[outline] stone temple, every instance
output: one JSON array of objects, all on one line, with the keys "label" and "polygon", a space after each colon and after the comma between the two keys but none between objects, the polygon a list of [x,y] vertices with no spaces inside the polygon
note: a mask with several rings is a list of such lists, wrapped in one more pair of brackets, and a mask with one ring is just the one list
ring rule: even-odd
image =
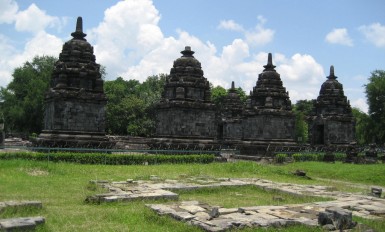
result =
[{"label": "stone temple", "polygon": [[223,106],[220,110],[218,118],[218,139],[224,141],[229,142],[234,140],[238,140],[242,139],[243,135],[242,124],[242,115],[244,106],[239,96],[235,87],[234,82],[232,82],[232,87],[228,90],[228,94],[224,97],[223,102]]},{"label": "stone temple", "polygon": [[355,122],[350,104],[345,95],[344,96],[343,85],[337,81],[337,77],[334,73],[334,67],[330,66],[330,74],[322,85],[318,97],[314,102],[314,111],[309,118],[309,140],[312,145],[346,145],[355,141]]},{"label": "stone temple", "polygon": [[295,116],[291,108],[291,103],[288,92],[286,91],[280,78],[280,74],[276,72],[275,67],[272,62],[272,56],[269,52],[267,65],[265,65],[263,72],[259,75],[258,80],[249,97],[244,113],[244,117],[242,125],[243,131],[243,140],[253,140],[279,142],[295,142]]},{"label": "stone temple", "polygon": [[100,65],[95,62],[95,56],[93,53],[93,48],[87,41],[83,32],[82,25],[82,18],[78,16],[76,27],[76,31],[71,34],[73,38],[65,43],[54,68],[51,79],[50,87],[45,97],[44,128],[37,141],[39,145],[46,146],[71,147],[107,147],[109,143],[105,135],[105,107],[107,99],[103,89],[103,82],[100,71]]},{"label": "stone temple", "polygon": [[211,101],[211,95],[209,83],[205,77],[200,63],[193,55],[194,53],[188,45],[182,52],[182,57],[175,60],[169,76],[166,81],[163,94],[161,99],[157,106],[156,127],[156,136],[169,138],[214,139],[216,136],[215,113],[215,106]]}]

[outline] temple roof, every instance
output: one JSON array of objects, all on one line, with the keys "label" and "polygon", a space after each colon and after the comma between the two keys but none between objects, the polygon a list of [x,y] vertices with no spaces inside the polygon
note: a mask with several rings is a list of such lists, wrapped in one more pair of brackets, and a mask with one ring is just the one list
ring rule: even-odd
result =
[{"label": "temple roof", "polygon": [[53,88],[62,88],[82,89],[103,92],[103,81],[101,78],[100,69],[100,65],[95,62],[96,59],[94,53],[93,48],[89,42],[85,39],[86,35],[83,31],[83,22],[81,17],[78,17],[77,19],[75,32],[71,33],[73,37],[72,39],[64,43],[62,51],[59,56],[59,60],[55,63],[55,67],[52,76],[52,81],[51,83]]},{"label": "temple roof", "polygon": [[272,54],[269,52],[267,64],[263,66],[265,68],[258,78],[256,85],[253,89],[250,94],[250,107],[256,109],[271,109],[280,110],[291,111],[291,102],[288,93],[284,87],[280,77],[280,74],[276,72],[275,67],[272,61]]},{"label": "temple roof", "polygon": [[350,104],[347,98],[344,94],[343,85],[337,81],[337,77],[334,72],[334,67],[333,64],[330,68],[330,74],[326,77],[327,79],[322,85],[319,94],[315,103],[315,108],[316,114],[329,115],[351,115],[351,109]]},{"label": "temple roof", "polygon": [[209,83],[203,74],[203,71],[201,67],[201,63],[193,56],[194,51],[192,51],[190,46],[186,46],[184,50],[181,52],[182,56],[174,61],[173,67],[171,68],[169,77],[167,78],[163,98],[168,100],[189,101],[198,101],[211,102],[211,96],[210,87]]}]

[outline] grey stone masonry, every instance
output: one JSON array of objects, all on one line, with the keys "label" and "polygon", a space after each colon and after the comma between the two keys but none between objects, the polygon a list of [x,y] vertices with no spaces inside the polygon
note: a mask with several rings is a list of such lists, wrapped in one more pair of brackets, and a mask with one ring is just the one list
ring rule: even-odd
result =
[{"label": "grey stone masonry", "polygon": [[[14,218],[0,219],[0,231],[8,232],[15,231],[34,231],[37,225],[45,223],[45,218],[40,216],[36,216],[38,217],[28,217]],[[39,209],[42,208],[42,203],[39,201],[8,201],[4,202],[0,202],[0,212],[7,209],[14,208],[35,208]]]},{"label": "grey stone masonry", "polygon": [[272,54],[268,53],[268,61],[264,68],[263,72],[259,76],[256,85],[251,92],[244,111],[242,124],[243,134],[243,140],[275,141],[290,142],[295,142],[295,116],[291,108],[291,102],[288,93],[284,87],[280,77],[280,74],[276,72],[275,67],[272,62]]},{"label": "grey stone masonry", "polygon": [[188,45],[182,52],[182,57],[175,60],[165,84],[161,100],[156,107],[157,111],[156,116],[156,137],[171,138],[186,138],[203,139],[207,138],[214,139],[216,136],[217,130],[215,122],[215,107],[211,100],[211,95],[209,82],[204,76],[201,64],[193,55],[194,53]]},{"label": "grey stone masonry", "polygon": [[309,118],[309,140],[314,145],[329,145],[333,144],[342,145],[346,145],[355,141],[355,122],[349,100],[347,98],[344,94],[343,85],[337,81],[337,77],[334,73],[334,67],[330,66],[330,74],[322,85],[318,96],[314,103],[314,111]]},{"label": "grey stone masonry", "polygon": [[45,99],[44,128],[41,134],[37,140],[38,145],[52,147],[52,146],[75,147],[93,147],[104,148],[109,146],[108,140],[105,136],[105,107],[107,99],[103,89],[104,82],[101,75],[100,69],[100,65],[95,62],[96,58],[92,47],[85,38],[86,34],[83,33],[82,18],[77,18],[76,31],[71,34],[73,38],[65,43],[53,70],[50,87],[46,94]]},{"label": "grey stone masonry", "polygon": [[41,217],[24,217],[20,218],[0,219],[0,231],[8,232],[15,231],[34,231],[37,225],[46,223],[45,222],[45,218]]},{"label": "grey stone masonry", "polygon": [[[253,178],[206,178],[182,176],[177,180],[168,179],[164,180],[156,176],[151,176],[150,180],[139,180],[135,181],[131,179],[119,182],[97,181],[92,181],[109,190],[107,194],[100,194],[86,198],[87,202],[99,202],[128,201],[138,199],[169,199],[174,200],[178,199],[178,195],[170,191],[177,190],[194,190],[200,188],[216,188],[224,186],[241,186],[252,185],[268,190],[275,190],[299,196],[304,195],[327,197],[335,200],[328,201],[276,206],[248,206],[236,208],[224,208],[220,206],[213,206],[197,201],[186,201],[164,204],[148,204],[148,206],[160,215],[168,215],[174,218],[199,227],[207,231],[224,231],[235,228],[254,227],[279,227],[297,224],[303,224],[309,226],[320,226],[329,225],[334,228],[351,228],[356,224],[351,221],[351,215],[371,219],[385,219],[385,199],[361,194],[336,191],[327,186],[307,185],[273,182],[268,180]],[[327,224],[331,221],[333,225]]]},{"label": "grey stone masonry", "polygon": [[38,208],[42,208],[42,203],[39,201],[8,201],[4,202],[0,202],[0,212],[8,208],[20,208],[27,207]]}]

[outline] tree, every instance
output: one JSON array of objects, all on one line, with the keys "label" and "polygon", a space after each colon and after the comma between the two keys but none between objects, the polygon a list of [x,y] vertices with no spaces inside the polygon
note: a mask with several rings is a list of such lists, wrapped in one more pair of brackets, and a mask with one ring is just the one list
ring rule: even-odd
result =
[{"label": "tree", "polygon": [[307,119],[306,119],[311,113],[313,109],[313,101],[311,100],[300,100],[296,102],[297,103],[293,106],[293,110],[296,116],[296,129],[295,133],[299,143],[306,143],[308,140],[308,126]]},{"label": "tree", "polygon": [[[210,84],[211,92],[211,99],[214,104],[220,109],[224,100],[224,97],[228,94],[230,89],[228,90],[227,90],[221,86],[217,85],[219,86],[214,87],[211,85]],[[247,98],[247,96],[244,90],[240,87],[239,87],[235,89],[237,90],[236,91],[241,100],[241,102],[244,104],[246,102]]]},{"label": "tree", "polygon": [[13,79],[5,88],[0,88],[0,102],[2,102],[2,109],[6,123],[6,131],[30,133],[40,133],[42,129],[44,113],[44,96],[49,87],[52,72],[57,58],[50,56],[37,56],[33,58],[32,62],[27,61],[22,66],[15,69],[12,75]]},{"label": "tree", "polygon": [[355,119],[355,131],[356,137],[358,144],[362,145],[371,143],[372,142],[375,135],[373,132],[374,132],[374,125],[369,115],[361,111],[357,108],[352,108],[352,112]]},{"label": "tree", "polygon": [[108,98],[108,102],[106,108],[107,133],[121,135],[144,136],[149,136],[153,134],[155,130],[155,104],[160,100],[166,78],[166,75],[162,74],[148,77],[142,84],[136,80],[129,80],[127,81],[120,77],[113,81],[106,81],[104,86],[105,92]]},{"label": "tree", "polygon": [[368,84],[365,85],[365,90],[367,98],[367,102],[369,107],[369,116],[372,122],[376,126],[370,127],[374,132],[373,141],[371,142],[375,142],[378,144],[385,144],[385,70],[376,70],[371,73],[371,75],[368,80]]},{"label": "tree", "polygon": [[215,87],[211,86],[210,85],[211,89],[211,98],[212,102],[219,106],[223,103],[224,98],[227,94],[227,90],[222,87],[218,85],[218,86]]}]

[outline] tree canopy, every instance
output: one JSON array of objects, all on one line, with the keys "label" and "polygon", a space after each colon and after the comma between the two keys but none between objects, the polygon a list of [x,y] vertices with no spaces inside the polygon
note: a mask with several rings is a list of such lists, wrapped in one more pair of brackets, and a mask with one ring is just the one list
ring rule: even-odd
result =
[{"label": "tree canopy", "polygon": [[371,73],[371,75],[368,80],[368,84],[365,85],[365,90],[367,98],[367,102],[369,107],[369,115],[371,122],[367,124],[371,126],[370,130],[374,131],[372,138],[373,142],[380,144],[385,144],[385,70],[376,70]]},{"label": "tree canopy", "polygon": [[155,113],[154,106],[156,102],[160,100],[161,95],[166,77],[167,76],[163,74],[155,76],[150,76],[142,83],[136,80],[125,80],[121,77],[118,78],[112,81],[106,81],[104,86],[108,101],[106,108],[106,118],[107,132],[111,134],[141,136],[149,136],[153,134],[155,129]]},{"label": "tree canopy", "polygon": [[50,56],[37,56],[33,58],[32,62],[25,62],[22,66],[15,69],[12,75],[13,78],[6,88],[0,88],[0,102],[2,102],[2,112],[4,115],[5,127],[7,131],[15,132],[38,133],[42,130],[43,122],[43,106],[45,92],[48,90],[52,71],[57,58]]}]

